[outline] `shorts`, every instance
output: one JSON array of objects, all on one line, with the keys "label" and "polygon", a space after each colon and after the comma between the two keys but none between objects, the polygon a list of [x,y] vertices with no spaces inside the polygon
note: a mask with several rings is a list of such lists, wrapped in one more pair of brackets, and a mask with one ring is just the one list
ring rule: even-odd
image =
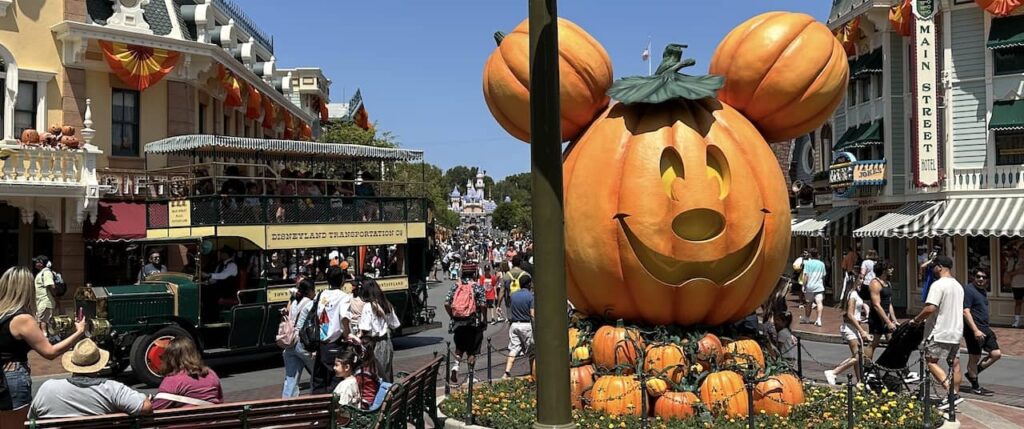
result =
[{"label": "shorts", "polygon": [[479,327],[472,325],[464,325],[455,328],[453,335],[457,353],[466,353],[475,355],[480,353],[483,337],[483,332]]},{"label": "shorts", "polygon": [[926,340],[926,353],[929,358],[935,359],[941,362],[949,360],[951,356],[956,357],[959,352],[959,344],[945,343],[937,342],[930,340]]},{"label": "shorts", "polygon": [[527,322],[515,322],[510,325],[509,332],[509,355],[516,357],[524,353],[531,354],[533,350],[534,343],[532,329],[532,324]]},{"label": "shorts", "polygon": [[492,309],[490,308],[495,308],[495,300],[493,299],[487,299],[486,302],[487,308]]},{"label": "shorts", "polygon": [[823,295],[823,291],[813,292],[806,292],[805,290],[804,295],[805,301],[809,303],[811,302],[815,302],[817,296],[822,295]]},{"label": "shorts", "polygon": [[46,308],[37,310],[36,318],[39,323],[47,323],[47,324],[51,321],[53,312],[53,308]]},{"label": "shorts", "polygon": [[991,352],[1000,348],[998,344],[996,335],[991,329],[986,327],[987,328],[980,328],[985,335],[985,339],[979,343],[977,339],[969,329],[965,329],[964,337],[969,356],[970,355],[981,355],[983,350],[986,352]]},{"label": "shorts", "polygon": [[1014,300],[1021,301],[1019,300],[1024,300],[1024,288],[1013,288],[1012,291]]},{"label": "shorts", "polygon": [[[854,329],[849,329],[845,324],[841,326],[840,333],[844,340],[848,342],[853,341],[859,341],[860,339],[859,332]],[[864,340],[867,341],[867,339]]]}]

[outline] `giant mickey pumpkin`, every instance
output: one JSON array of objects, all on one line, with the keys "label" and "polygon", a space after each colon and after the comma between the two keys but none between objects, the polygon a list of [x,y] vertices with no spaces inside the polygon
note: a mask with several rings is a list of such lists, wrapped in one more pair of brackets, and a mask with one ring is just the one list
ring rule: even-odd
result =
[{"label": "giant mickey pumpkin", "polygon": [[579,311],[651,324],[716,325],[740,319],[754,311],[769,295],[783,270],[790,238],[789,202],[785,182],[773,152],[755,127],[736,110],[712,97],[722,81],[711,76],[693,77],[677,73],[679,68],[694,64],[692,60],[680,61],[683,45],[669,45],[656,76],[623,79],[615,84],[609,94],[620,102],[603,112],[573,146],[563,163],[564,179],[567,284],[569,297]]},{"label": "giant mickey pumpkin", "polygon": [[725,84],[717,96],[741,112],[761,130],[768,142],[776,142],[798,137],[821,126],[845,96],[849,77],[849,67],[844,48],[827,27],[806,14],[782,12],[769,12],[750,19],[732,30],[719,45],[712,59],[710,73],[725,76]]},{"label": "giant mickey pumpkin", "polygon": [[[563,18],[558,18],[561,135],[563,141],[573,139],[589,126],[592,120],[610,102],[606,92],[612,83],[612,65],[607,53],[600,43],[577,25]],[[525,142],[530,143],[529,64],[529,31],[528,20],[524,20],[508,35],[496,33],[498,46],[484,65],[483,90],[486,103],[494,117],[509,134]]]}]

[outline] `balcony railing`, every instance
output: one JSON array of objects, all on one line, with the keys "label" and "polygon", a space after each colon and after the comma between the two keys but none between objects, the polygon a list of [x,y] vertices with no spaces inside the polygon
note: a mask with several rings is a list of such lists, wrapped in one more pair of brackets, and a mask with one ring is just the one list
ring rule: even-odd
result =
[{"label": "balcony railing", "polygon": [[0,158],[0,185],[24,185],[74,188],[87,186],[89,181],[95,181],[95,173],[96,157],[99,152],[86,150],[69,150],[38,146],[24,146],[16,144],[0,143],[0,149],[7,158]]},{"label": "balcony railing", "polygon": [[1012,165],[1014,166],[1000,166],[964,169],[954,169],[953,173],[947,182],[947,190],[964,191],[999,189],[1024,189],[1024,166]]},{"label": "balcony railing", "polygon": [[[426,222],[426,200],[421,198],[370,197],[354,196],[276,196],[246,195],[230,196],[212,195],[173,200],[151,200],[147,202],[147,224],[149,228],[163,228],[184,226],[194,226],[282,224],[332,224],[386,222]],[[182,207],[187,200],[189,219],[186,225],[174,223],[171,219],[172,206]]]}]

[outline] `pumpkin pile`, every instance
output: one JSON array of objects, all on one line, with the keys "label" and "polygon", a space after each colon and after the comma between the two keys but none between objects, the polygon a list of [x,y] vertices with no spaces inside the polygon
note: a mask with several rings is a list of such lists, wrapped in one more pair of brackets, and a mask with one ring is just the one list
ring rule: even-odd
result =
[{"label": "pumpkin pile", "polygon": [[24,146],[37,146],[51,148],[70,149],[72,150],[81,148],[81,141],[75,136],[76,132],[76,127],[69,125],[60,126],[52,124],[46,132],[41,133],[34,129],[26,129],[22,131],[19,143]]},{"label": "pumpkin pile", "polygon": [[[584,320],[569,330],[570,347],[573,351],[570,375],[571,398],[574,409],[589,409],[613,415],[656,416],[665,419],[688,419],[702,411],[734,418],[748,415],[748,382],[752,384],[754,412],[788,416],[795,406],[804,402],[803,385],[772,347],[763,347],[756,340],[747,338],[732,340],[712,333],[693,330],[678,330],[672,335],[665,328],[647,332],[620,321],[591,330],[589,321]],[[577,359],[584,349],[593,360]]]}]

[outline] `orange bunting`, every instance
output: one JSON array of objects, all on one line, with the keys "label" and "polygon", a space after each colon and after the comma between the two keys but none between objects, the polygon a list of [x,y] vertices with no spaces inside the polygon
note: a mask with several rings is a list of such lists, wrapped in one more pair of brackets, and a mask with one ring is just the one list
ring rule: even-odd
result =
[{"label": "orange bunting", "polygon": [[283,114],[282,114],[284,125],[284,139],[292,139],[294,136],[293,121],[293,117],[291,112],[284,108],[282,108]]},{"label": "orange bunting", "polygon": [[301,138],[302,140],[311,141],[312,139],[312,133],[311,126],[308,124],[303,123],[302,125],[301,132]]},{"label": "orange bunting", "polygon": [[321,100],[319,110],[321,123],[329,123],[329,110],[327,104]]},{"label": "orange bunting", "polygon": [[856,42],[861,38],[860,27],[860,18],[859,15],[843,26],[835,30],[834,33],[837,38],[841,43],[848,56],[852,56],[856,54]]},{"label": "orange bunting", "polygon": [[369,130],[371,127],[369,120],[367,111],[364,105],[360,105],[357,111],[353,117],[353,121],[355,125],[364,130]]},{"label": "orange bunting", "polygon": [[998,17],[1005,17],[1010,15],[1018,8],[1024,4],[1024,0],[974,0],[978,5],[987,11]]},{"label": "orange bunting", "polygon": [[264,114],[262,123],[262,127],[269,130],[273,130],[277,124],[277,109],[273,102],[271,101],[269,97],[262,97]]},{"label": "orange bunting", "polygon": [[224,103],[225,108],[232,108],[239,107],[243,105],[241,85],[238,79],[231,71],[226,69],[223,65],[219,65],[218,76],[219,81],[226,93]]},{"label": "orange bunting", "polygon": [[248,99],[246,113],[246,117],[249,119],[258,119],[261,114],[262,97],[258,91],[252,85],[248,85]]},{"label": "orange bunting", "polygon": [[913,24],[915,19],[912,12],[912,0],[905,0],[901,3],[891,7],[889,13],[889,21],[894,31],[904,37],[909,37],[913,30]]},{"label": "orange bunting", "polygon": [[174,51],[100,40],[99,43],[104,53],[105,60],[115,74],[126,84],[137,90],[142,91],[158,82],[175,68],[180,54]]}]

